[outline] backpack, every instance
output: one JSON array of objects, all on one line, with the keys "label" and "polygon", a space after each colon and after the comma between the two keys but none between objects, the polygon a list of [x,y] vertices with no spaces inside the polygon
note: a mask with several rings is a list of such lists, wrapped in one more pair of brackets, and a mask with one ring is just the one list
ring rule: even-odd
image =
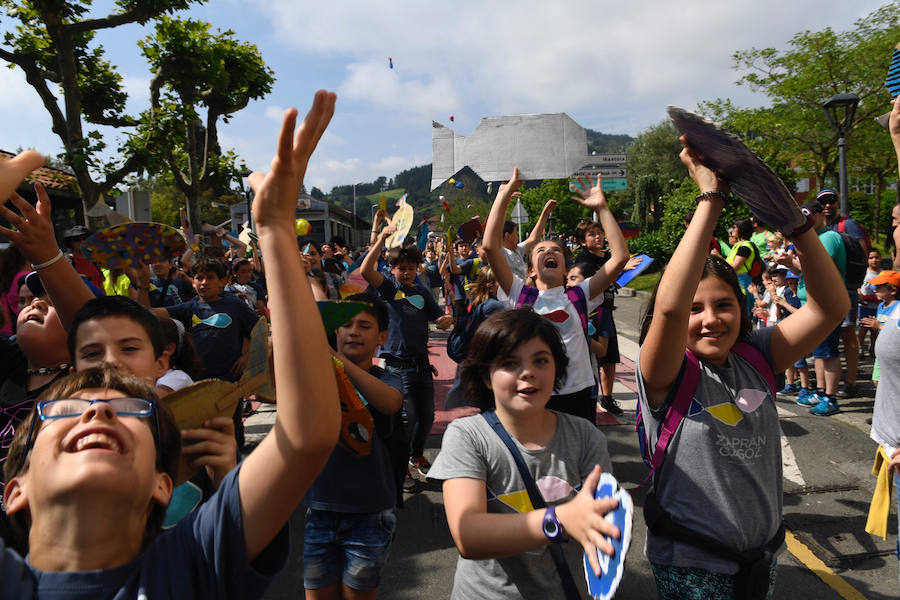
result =
[{"label": "backpack", "polygon": [[484,312],[483,307],[484,303],[481,303],[467,311],[459,311],[462,313],[459,318],[450,335],[447,342],[447,356],[459,364],[466,358],[469,345],[477,327],[484,319]]},{"label": "backpack", "polygon": [[[565,289],[565,293],[575,308],[580,318],[588,347],[590,347],[591,337],[589,330],[589,326],[587,302],[583,289],[579,286],[574,286]],[[539,292],[538,288],[530,286],[523,285],[522,289],[516,303],[516,308],[525,307],[532,307],[538,298]],[[598,320],[602,315],[603,307],[598,307]]]},{"label": "backpack", "polygon": [[[635,430],[638,434],[641,456],[651,471],[640,485],[649,480],[663,461],[669,443],[688,411],[699,383],[700,373],[699,361],[694,354],[686,349],[685,354],[686,359],[681,372],[675,382],[677,389],[675,396],[671,401],[669,409],[659,427],[657,442],[651,453],[649,446],[649,438],[642,416],[640,401],[637,407]],[[745,342],[736,342],[732,349],[734,353],[748,361],[765,379],[770,389],[773,402],[776,397],[776,389],[775,376],[771,366],[758,349]]]},{"label": "backpack", "polygon": [[[863,234],[863,240],[867,249],[871,249],[872,245],[871,241],[866,228],[862,225],[857,222],[857,226],[859,227]],[[849,217],[845,216],[840,216],[837,221],[837,232],[844,233],[846,229],[846,222]]]},{"label": "backpack", "polygon": [[[861,286],[864,281],[867,268],[867,253],[861,246],[858,240],[845,231],[846,227],[845,222],[847,217],[841,217],[834,231],[840,235],[845,248],[846,256],[846,266],[844,276],[846,289],[851,290],[856,290]],[[863,229],[864,235],[863,241],[868,245],[869,243],[868,237]]]}]

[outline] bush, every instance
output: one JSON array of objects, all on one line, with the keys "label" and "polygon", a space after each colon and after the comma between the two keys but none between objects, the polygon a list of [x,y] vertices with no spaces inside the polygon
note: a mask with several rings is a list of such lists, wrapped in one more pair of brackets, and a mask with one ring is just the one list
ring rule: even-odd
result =
[{"label": "bush", "polygon": [[662,231],[642,232],[639,236],[629,241],[629,248],[631,253],[640,253],[645,254],[655,259],[653,264],[649,268],[649,273],[657,270],[670,259],[679,238],[673,239]]}]

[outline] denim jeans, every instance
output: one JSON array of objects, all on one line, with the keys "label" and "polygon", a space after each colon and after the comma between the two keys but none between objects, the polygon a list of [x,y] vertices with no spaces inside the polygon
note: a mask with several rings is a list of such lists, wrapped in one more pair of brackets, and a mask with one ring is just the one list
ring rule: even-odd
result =
[{"label": "denim jeans", "polygon": [[418,367],[399,367],[387,362],[384,368],[389,372],[399,377],[401,381],[403,397],[402,416],[407,435],[410,440],[410,457],[415,457],[423,454],[426,441],[431,429],[434,419],[434,392],[433,375],[428,364]]}]

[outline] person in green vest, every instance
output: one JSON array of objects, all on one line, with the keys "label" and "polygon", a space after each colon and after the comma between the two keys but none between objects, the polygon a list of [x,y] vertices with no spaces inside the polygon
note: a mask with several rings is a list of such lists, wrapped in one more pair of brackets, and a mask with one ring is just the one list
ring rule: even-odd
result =
[{"label": "person in green vest", "polygon": [[768,252],[767,242],[771,233],[754,215],[751,219],[751,223],[753,227],[753,232],[749,239],[757,248],[761,257]]},{"label": "person in green vest", "polygon": [[725,260],[731,265],[737,274],[739,283],[744,294],[748,307],[748,314],[752,314],[753,300],[747,289],[748,285],[753,282],[753,275],[761,276],[761,260],[759,251],[750,239],[753,234],[753,224],[749,218],[739,218],[734,221],[729,234],[737,240],[732,246]]}]

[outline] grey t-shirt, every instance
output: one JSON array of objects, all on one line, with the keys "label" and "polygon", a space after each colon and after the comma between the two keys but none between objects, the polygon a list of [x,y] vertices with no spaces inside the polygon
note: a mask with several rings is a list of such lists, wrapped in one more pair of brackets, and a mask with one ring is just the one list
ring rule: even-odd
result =
[{"label": "grey t-shirt", "polygon": [[[489,513],[511,514],[533,510],[523,482],[510,452],[499,437],[481,415],[456,419],[450,424],[443,438],[441,450],[428,475],[429,479],[444,480],[456,478],[471,478],[485,481],[488,495],[487,509]],[[558,412],[557,432],[551,442],[543,449],[529,450],[515,442],[547,505],[560,504],[574,497],[595,464],[600,464],[605,472],[612,472],[606,439],[596,428],[585,420]],[[565,597],[558,574],[547,547],[502,559],[473,560],[459,558],[451,598],[457,600],[522,598],[540,600]],[[563,545],[573,578],[585,597],[581,546],[571,541]]]},{"label": "grey t-shirt", "polygon": [[[778,415],[768,384],[752,365],[732,352],[728,359],[728,369],[701,360],[699,382],[689,410],[669,443],[666,456],[655,477],[654,489],[660,504],[676,522],[692,530],[708,535],[737,550],[761,547],[777,533],[782,517],[782,457]],[[662,565],[697,568],[727,574],[737,573],[738,564],[669,538],[653,536],[648,529],[645,552],[650,562]],[[674,384],[666,404],[654,414],[649,407],[639,357],[637,373],[641,409],[650,438],[650,449],[655,448],[659,426],[674,395]],[[761,351],[771,365],[770,341],[773,328],[764,328],[751,333],[745,340]]]},{"label": "grey t-shirt", "polygon": [[876,393],[872,423],[871,438],[884,447],[890,457],[891,450],[900,447],[900,327],[897,322],[900,315],[900,304],[896,304],[889,319],[883,324],[875,344],[875,353],[881,369],[881,374]]}]

